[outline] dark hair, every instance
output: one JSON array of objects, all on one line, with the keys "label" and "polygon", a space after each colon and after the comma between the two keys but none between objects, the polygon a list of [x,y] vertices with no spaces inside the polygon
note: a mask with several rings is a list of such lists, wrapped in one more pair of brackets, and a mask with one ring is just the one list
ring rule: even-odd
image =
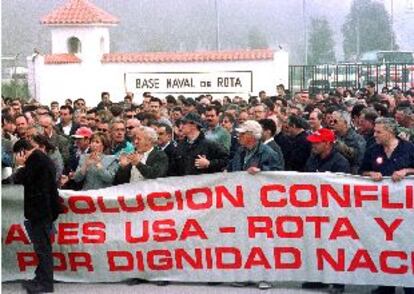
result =
[{"label": "dark hair", "polygon": [[360,113],[364,115],[365,120],[366,120],[374,124],[376,119],[378,118],[378,114],[375,110],[368,108],[366,108]]},{"label": "dark hair", "polygon": [[110,109],[111,114],[115,117],[119,116],[121,115],[123,111],[123,107],[121,105],[117,104],[113,104],[110,108],[109,111]]},{"label": "dark hair", "polygon": [[75,104],[80,101],[83,101],[85,104],[85,100],[83,98],[79,98],[75,100],[74,103]]},{"label": "dark hair", "polygon": [[14,117],[14,121],[15,121],[20,117],[24,117],[24,118],[26,121],[27,123],[28,121],[27,117],[23,114],[18,114]]},{"label": "dark hair", "polygon": [[2,126],[6,124],[7,123],[13,123],[15,122],[13,116],[8,113],[2,113],[1,122],[2,122]]},{"label": "dark hair", "polygon": [[374,103],[373,106],[376,111],[377,111],[380,116],[387,117],[388,115],[388,110],[383,104],[379,103]]},{"label": "dark hair", "polygon": [[211,106],[207,106],[205,110],[207,113],[207,111],[211,111],[214,110],[217,116],[218,114],[219,116],[219,111],[218,107],[214,105],[209,105]]},{"label": "dark hair", "polygon": [[102,100],[103,96],[108,95],[109,96],[110,95],[109,92],[101,92],[101,98]]},{"label": "dark hair", "polygon": [[307,122],[302,117],[295,115],[290,115],[288,118],[288,125],[293,127],[298,128],[308,129],[309,126]]},{"label": "dark hair", "polygon": [[276,131],[276,126],[275,122],[271,119],[262,119],[258,121],[259,123],[262,127],[263,131],[269,130],[271,133],[272,138],[275,135]]},{"label": "dark hair", "polygon": [[47,153],[48,153],[55,150],[55,145],[51,142],[47,136],[40,134],[36,134],[32,136],[31,139],[40,146],[45,148],[46,152]]},{"label": "dark hair", "polygon": [[67,105],[62,105],[60,108],[60,110],[69,110],[69,113],[72,114],[73,114],[74,110],[71,106]]},{"label": "dark hair", "polygon": [[225,119],[223,118],[228,118],[231,123],[234,124],[236,121],[235,115],[234,117],[231,113],[225,113],[227,112],[223,113],[220,117],[219,121],[221,122]]},{"label": "dark hair", "polygon": [[356,104],[352,109],[351,113],[351,117],[353,118],[358,117],[361,115],[362,109],[363,111],[366,107],[365,105],[361,104]]},{"label": "dark hair", "polygon": [[22,151],[28,151],[33,149],[34,148],[32,144],[26,139],[19,139],[13,146],[13,151],[14,153],[18,153]]},{"label": "dark hair", "polygon": [[170,125],[169,125],[165,123],[159,123],[158,126],[159,128],[163,128],[161,127],[165,128],[166,132],[171,135],[172,135],[173,131]]},{"label": "dark hair", "polygon": [[105,153],[105,154],[109,151],[110,145],[109,139],[108,138],[106,134],[102,132],[96,132],[93,134],[92,135],[90,139],[90,141],[91,143],[94,138],[98,138],[102,143],[103,147],[103,153]]},{"label": "dark hair", "polygon": [[174,96],[170,95],[167,95],[165,98],[167,103],[173,104],[176,105],[177,103],[177,101]]},{"label": "dark hair", "polygon": [[375,83],[373,81],[369,81],[365,84],[368,86],[372,88],[375,88]]},{"label": "dark hair", "polygon": [[173,108],[172,109],[173,113],[175,111],[177,111],[181,113],[183,112],[181,107],[179,106],[177,106]]},{"label": "dark hair", "polygon": [[161,107],[162,103],[162,102],[159,98],[155,97],[151,97],[150,102],[150,103],[153,102],[157,102]]}]

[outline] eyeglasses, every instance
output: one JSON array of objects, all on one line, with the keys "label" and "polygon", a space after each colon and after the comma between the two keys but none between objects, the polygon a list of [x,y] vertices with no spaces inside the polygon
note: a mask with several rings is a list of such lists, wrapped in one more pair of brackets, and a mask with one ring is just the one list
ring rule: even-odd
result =
[{"label": "eyeglasses", "polygon": [[134,126],[130,126],[126,127],[128,130],[131,130],[135,128]]},{"label": "eyeglasses", "polygon": [[332,124],[337,124],[338,122],[337,118],[336,120],[335,118],[332,122],[334,123]]},{"label": "eyeglasses", "polygon": [[126,115],[126,118],[130,119],[135,117],[133,116],[135,115]]},{"label": "eyeglasses", "polygon": [[97,130],[100,132],[106,133],[107,131],[108,133],[108,129],[104,129],[98,128]]}]

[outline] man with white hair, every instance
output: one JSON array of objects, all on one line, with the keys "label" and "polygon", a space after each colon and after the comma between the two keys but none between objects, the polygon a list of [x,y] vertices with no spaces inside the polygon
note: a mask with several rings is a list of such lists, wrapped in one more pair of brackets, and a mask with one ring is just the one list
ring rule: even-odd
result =
[{"label": "man with white hair", "polygon": [[366,148],[366,143],[364,139],[361,135],[357,134],[355,130],[351,126],[351,117],[349,113],[343,110],[333,111],[332,127],[336,134],[337,138],[336,142],[335,147],[349,162],[351,167],[351,174],[357,174],[360,165]]},{"label": "man with white hair", "polygon": [[241,146],[237,151],[234,157],[230,162],[228,166],[228,171],[246,171],[251,174],[255,174],[261,171],[269,171],[280,170],[279,158],[275,151],[270,147],[261,142],[262,134],[262,126],[257,121],[249,120],[240,125],[240,127],[235,129],[238,133],[239,137],[239,143]]},{"label": "man with white hair", "polygon": [[[261,142],[263,129],[261,125],[256,121],[252,120],[249,120],[240,125],[240,127],[235,129],[238,133],[239,136],[238,140],[241,147],[237,151],[233,158],[229,163],[228,168],[228,172],[241,171],[246,171],[250,174],[254,175],[261,171],[273,171],[281,169],[279,155],[270,147]],[[267,289],[272,287],[271,283],[264,281],[260,281],[257,286],[261,289]],[[246,286],[250,283],[244,282],[233,283],[234,286]]]},{"label": "man with white hair", "polygon": [[145,179],[153,179],[166,176],[168,168],[168,158],[164,151],[158,150],[156,147],[158,140],[158,136],[155,130],[149,127],[142,126],[134,130],[134,138],[133,140],[135,148],[135,152],[131,154],[121,153],[119,159],[119,168],[115,176],[114,185],[126,183],[135,183]]}]

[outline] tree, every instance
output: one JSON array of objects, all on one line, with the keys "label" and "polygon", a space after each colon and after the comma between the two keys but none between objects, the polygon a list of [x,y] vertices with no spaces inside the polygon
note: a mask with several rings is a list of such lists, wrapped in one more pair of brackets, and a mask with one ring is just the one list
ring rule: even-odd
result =
[{"label": "tree", "polygon": [[335,63],[335,52],[334,47],[335,43],[333,39],[333,32],[326,18],[312,18],[309,39],[308,63],[311,64]]},{"label": "tree", "polygon": [[251,27],[248,33],[248,48],[253,49],[258,49],[267,48],[269,47],[267,39],[265,35],[265,34],[256,27]]},{"label": "tree", "polygon": [[[395,35],[392,29],[390,17],[385,8],[383,3],[375,2],[371,0],[354,0],[349,13],[346,17],[345,22],[342,27],[343,40],[343,48],[346,60],[359,58],[364,52],[376,50],[397,50],[398,46],[395,41]],[[392,48],[390,47],[394,44]]]}]

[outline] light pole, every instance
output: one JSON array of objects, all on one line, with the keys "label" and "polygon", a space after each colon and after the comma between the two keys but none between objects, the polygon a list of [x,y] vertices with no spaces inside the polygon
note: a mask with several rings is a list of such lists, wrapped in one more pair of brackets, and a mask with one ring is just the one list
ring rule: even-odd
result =
[{"label": "light pole", "polygon": [[216,22],[216,50],[219,51],[220,51],[220,23],[219,6],[217,0],[215,0],[215,4]]},{"label": "light pole", "polygon": [[304,31],[304,36],[305,54],[305,65],[309,64],[308,63],[308,46],[307,29],[307,23],[306,6],[306,0],[302,0],[303,12]]}]

